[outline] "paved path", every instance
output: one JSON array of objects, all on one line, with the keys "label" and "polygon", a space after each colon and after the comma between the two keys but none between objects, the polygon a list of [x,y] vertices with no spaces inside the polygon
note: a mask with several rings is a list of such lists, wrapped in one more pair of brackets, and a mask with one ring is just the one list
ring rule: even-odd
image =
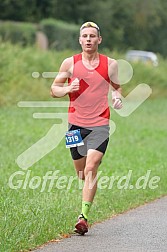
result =
[{"label": "paved path", "polygon": [[112,218],[112,219],[102,222],[102,223],[93,225],[89,232],[84,236],[80,236],[76,234],[57,243],[51,243],[40,249],[35,250],[34,252],[133,252],[167,252],[167,196],[153,202],[129,211],[125,213]]}]

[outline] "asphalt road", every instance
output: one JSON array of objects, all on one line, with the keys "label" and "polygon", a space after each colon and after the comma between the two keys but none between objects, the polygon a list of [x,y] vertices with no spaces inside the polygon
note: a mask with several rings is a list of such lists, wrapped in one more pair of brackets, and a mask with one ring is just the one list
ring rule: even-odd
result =
[{"label": "asphalt road", "polygon": [[66,238],[60,241],[61,242],[50,243],[42,248],[36,250],[33,252],[132,252],[167,252],[167,196],[153,202],[129,211],[123,214],[119,215],[101,223],[93,225],[85,236],[81,236],[76,234],[72,235],[70,238]]}]

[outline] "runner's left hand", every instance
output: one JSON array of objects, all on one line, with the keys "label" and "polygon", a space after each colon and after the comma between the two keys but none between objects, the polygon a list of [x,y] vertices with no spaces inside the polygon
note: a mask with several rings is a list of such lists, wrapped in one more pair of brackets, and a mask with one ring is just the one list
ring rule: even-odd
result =
[{"label": "runner's left hand", "polygon": [[121,98],[116,98],[114,99],[113,100],[113,108],[116,109],[121,109],[123,105],[122,106],[122,102]]}]

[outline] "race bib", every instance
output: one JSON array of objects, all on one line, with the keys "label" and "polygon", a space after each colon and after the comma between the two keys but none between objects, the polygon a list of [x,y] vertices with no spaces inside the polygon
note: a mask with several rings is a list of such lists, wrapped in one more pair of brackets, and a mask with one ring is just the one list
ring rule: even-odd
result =
[{"label": "race bib", "polygon": [[69,148],[79,146],[84,145],[84,144],[83,140],[81,136],[80,129],[76,129],[78,130],[73,130],[66,132],[66,148]]}]

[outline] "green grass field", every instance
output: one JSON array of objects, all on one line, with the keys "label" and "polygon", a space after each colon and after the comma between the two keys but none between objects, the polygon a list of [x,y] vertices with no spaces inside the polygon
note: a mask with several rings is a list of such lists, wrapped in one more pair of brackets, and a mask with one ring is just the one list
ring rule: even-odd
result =
[{"label": "green grass field", "polygon": [[[64,141],[55,149],[26,171],[19,168],[15,162],[17,156],[45,135],[54,123],[54,119],[46,120],[38,119],[32,119],[32,113],[38,109],[12,107],[5,107],[0,109],[1,129],[1,203],[1,221],[0,225],[1,229],[1,238],[0,251],[19,251],[33,248],[52,239],[58,239],[64,234],[71,233],[77,217],[80,212],[81,202],[81,190],[76,179],[68,191],[67,184],[63,180],[57,183],[56,179],[52,188],[49,193],[49,180],[42,193],[42,179],[48,171],[52,172],[59,169],[58,176],[72,176],[76,176],[70,156],[69,151],[65,149]],[[166,139],[167,135],[166,126],[167,122],[166,115],[167,103],[166,99],[157,99],[153,100],[149,99],[129,117],[125,118],[121,118],[113,110],[112,115],[113,120],[116,124],[116,131],[111,137],[108,149],[99,170],[102,171],[99,179],[103,176],[114,177],[118,176],[120,178],[127,175],[130,169],[132,173],[129,185],[134,185],[133,189],[123,187],[124,181],[118,185],[118,180],[114,182],[112,186],[101,180],[101,188],[106,184],[106,189],[98,188],[96,197],[90,213],[90,224],[103,220],[116,214],[120,213],[161,196],[167,194],[167,178],[166,167],[167,169],[166,154],[167,144]],[[141,180],[139,189],[135,189],[135,184],[138,178],[145,175],[150,170],[149,180],[154,176],[160,176],[160,181],[156,183],[157,187],[154,189],[150,189],[147,182],[146,189],[142,188],[143,183]],[[11,189],[9,185],[9,180],[12,174],[19,171],[23,173],[17,174],[13,180],[13,185],[21,188],[15,189]],[[35,176],[41,177],[41,183],[35,190],[31,189],[37,182],[30,183],[31,179]],[[29,174],[27,185],[25,182],[27,171]],[[53,112],[54,108],[50,108],[48,112]],[[45,111],[41,107],[38,111]]]},{"label": "green grass field", "polygon": [[[26,170],[21,169],[16,162],[17,157],[28,148],[47,134],[50,129],[55,123],[55,119],[33,119],[33,113],[40,112],[62,112],[54,108],[22,108],[17,106],[18,102],[23,100],[48,101],[54,101],[49,95],[49,90],[52,80],[43,78],[33,79],[31,73],[37,71],[41,73],[45,71],[57,71],[60,64],[65,57],[70,56],[73,52],[42,52],[32,48],[22,48],[1,43],[0,48],[1,57],[0,68],[0,130],[1,134],[0,147],[1,156],[0,165],[1,169],[0,184],[1,189],[0,200],[0,251],[5,252],[26,251],[53,239],[59,239],[66,234],[72,233],[78,215],[81,209],[81,186],[76,177],[69,151],[65,147],[64,138],[58,147],[53,150]],[[153,89],[153,95],[141,105],[134,113],[127,117],[121,117],[115,112],[111,110],[111,119],[116,123],[116,131],[111,137],[107,151],[100,167],[99,187],[91,209],[89,223],[92,224],[128,210],[167,194],[167,175],[166,171],[167,165],[166,157],[167,141],[167,130],[166,68],[167,64],[165,60],[161,59],[160,66],[154,69],[149,66],[139,65],[134,65],[134,76],[128,86],[124,86],[126,93],[140,83],[148,83]],[[52,175],[57,170],[57,177],[51,185],[51,180],[45,180],[47,175]],[[121,58],[121,55],[115,54],[116,58]]]}]

